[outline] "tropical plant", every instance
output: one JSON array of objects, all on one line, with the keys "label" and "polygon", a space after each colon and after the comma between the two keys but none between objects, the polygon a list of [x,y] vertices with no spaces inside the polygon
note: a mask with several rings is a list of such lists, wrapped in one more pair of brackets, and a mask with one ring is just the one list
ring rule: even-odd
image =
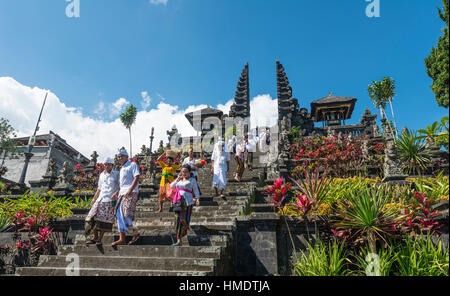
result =
[{"label": "tropical plant", "polygon": [[426,129],[422,129],[418,130],[418,133],[423,134],[417,138],[420,139],[425,139],[433,143],[434,143],[438,133],[440,129],[440,124],[436,121],[431,125],[427,125]]},{"label": "tropical plant", "polygon": [[0,232],[2,232],[8,229],[11,224],[11,221],[9,217],[8,217],[4,214],[0,214]]},{"label": "tropical plant", "polygon": [[299,276],[342,276],[349,275],[349,271],[346,265],[351,261],[347,258],[348,254],[344,248],[344,243],[334,240],[326,246],[320,239],[312,246],[307,242],[307,251],[302,251],[301,257],[295,266],[294,269],[295,274]]},{"label": "tropical plant", "polygon": [[435,139],[437,145],[441,147],[442,145],[448,152],[449,148],[449,118],[448,116],[441,118],[440,126],[440,130]]},{"label": "tropical plant", "polygon": [[376,243],[379,238],[387,244],[385,237],[393,234],[397,232],[395,225],[404,217],[399,216],[392,207],[386,207],[388,201],[385,186],[377,186],[373,187],[364,187],[354,191],[349,192],[345,199],[336,209],[336,216],[333,222],[335,230],[349,230],[351,233],[350,239],[367,241],[372,253],[376,253]]},{"label": "tropical plant", "polygon": [[402,276],[449,276],[449,248],[443,248],[441,239],[436,245],[432,242],[432,236],[428,235],[427,237],[421,236],[415,238],[410,236],[406,239],[406,243],[398,246],[396,251],[396,262],[399,271],[397,275]]},{"label": "tropical plant", "polygon": [[392,117],[394,124],[393,128],[395,137],[398,138],[397,132],[396,134],[397,129],[394,112],[392,105],[392,101],[395,94],[395,81],[389,77],[385,77],[379,82],[373,80],[373,84],[368,86],[369,97],[373,102],[376,108],[380,108],[381,119],[387,118],[385,110],[386,103],[389,102],[391,109]]},{"label": "tropical plant", "polygon": [[411,131],[405,128],[400,136],[396,142],[396,146],[398,150],[399,159],[406,163],[406,168],[409,174],[416,172],[421,176],[421,170],[426,169],[426,165],[430,162],[430,158],[426,153],[425,145],[423,139],[419,138],[416,131]]},{"label": "tropical plant", "polygon": [[292,186],[290,183],[283,184],[284,182],[283,178],[279,178],[274,180],[274,186],[270,185],[264,190],[264,194],[270,196],[272,200],[269,201],[269,203],[273,204],[275,210],[281,208],[284,201],[288,193]]},{"label": "tropical plant", "polygon": [[432,197],[435,201],[436,200],[442,199],[449,195],[449,177],[443,175],[443,172],[441,172],[434,178],[418,178],[413,180],[415,188],[420,192],[425,193],[428,197]]},{"label": "tropical plant", "polygon": [[425,60],[425,64],[427,68],[427,73],[433,80],[431,87],[438,105],[447,108],[449,107],[449,0],[442,0],[443,5],[443,9],[438,8],[438,12],[440,19],[446,23],[443,29],[443,36],[440,36],[436,47],[433,47],[429,56]]},{"label": "tropical plant", "polygon": [[435,202],[432,197],[427,197],[425,193],[415,192],[414,199],[406,211],[405,221],[401,226],[404,231],[414,236],[419,234],[426,233],[431,234],[437,230],[442,227],[435,219],[439,212],[438,210],[433,210],[432,207]]},{"label": "tropical plant", "polygon": [[375,256],[370,250],[370,248],[362,247],[361,250],[362,256],[356,255],[355,257],[360,270],[359,271],[361,274],[379,276],[387,276],[391,275],[395,261],[395,253],[392,248],[380,248]]},{"label": "tropical plant", "polygon": [[131,105],[126,108],[125,112],[120,115],[120,120],[129,131],[130,143],[130,156],[132,156],[132,143],[131,130],[131,126],[135,123],[137,112],[137,110],[135,106]]},{"label": "tropical plant", "polygon": [[293,183],[299,188],[300,194],[297,194],[297,198],[292,205],[297,208],[299,212],[302,212],[305,218],[310,209],[314,210],[321,205],[322,201],[326,198],[327,193],[329,189],[329,185],[331,181],[327,176],[327,169],[326,167],[322,175],[320,175],[319,168],[317,166],[311,174],[310,169],[304,168],[302,174],[304,178],[299,178],[298,181],[290,178]]},{"label": "tropical plant", "polygon": [[49,217],[64,217],[73,214],[70,210],[71,204],[71,197],[56,197],[52,195],[44,195],[39,192],[30,194],[28,192],[23,195],[13,199],[11,198],[6,198],[3,203],[0,203],[0,214],[3,214],[12,219],[13,219],[16,213],[23,212],[25,217],[37,217],[42,214],[42,212],[45,208],[45,215]]},{"label": "tropical plant", "polygon": [[81,198],[80,196],[76,196],[74,201],[71,206],[74,208],[89,208],[91,205],[93,198]]}]

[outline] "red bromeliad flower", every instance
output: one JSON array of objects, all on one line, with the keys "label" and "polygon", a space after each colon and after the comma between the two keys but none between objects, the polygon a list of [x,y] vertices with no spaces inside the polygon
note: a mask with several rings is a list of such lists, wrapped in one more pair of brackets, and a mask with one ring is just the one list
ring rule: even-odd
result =
[{"label": "red bromeliad flower", "polygon": [[22,211],[15,214],[14,217],[17,219],[21,219],[23,217],[24,213],[23,209]]},{"label": "red bromeliad flower", "polygon": [[426,207],[427,201],[426,192],[425,192],[422,194],[418,193],[420,192],[415,192],[415,196],[414,196],[417,202],[421,205],[425,207]]},{"label": "red bromeliad flower", "polygon": [[33,217],[29,217],[27,218],[26,218],[25,222],[25,226],[30,227],[32,226],[35,221],[35,218]]},{"label": "red bromeliad flower", "polygon": [[51,238],[52,230],[51,232],[50,227],[46,227],[44,228],[39,228],[39,234],[35,236],[37,242],[33,249],[36,251],[41,249],[49,247],[52,243],[53,241]]},{"label": "red bromeliad flower", "polygon": [[335,237],[336,237],[341,241],[342,241],[347,238],[348,235],[346,231],[339,231],[332,229],[331,230],[331,231]]},{"label": "red bromeliad flower", "polygon": [[31,242],[29,241],[19,241],[19,242],[15,244],[15,247],[22,250],[26,250],[30,248],[31,244]]},{"label": "red bromeliad flower", "polygon": [[315,202],[310,200],[305,196],[300,195],[302,194],[298,194],[297,197],[297,201],[293,203],[293,205],[296,209],[297,212],[301,212],[303,216],[306,216],[309,211],[311,210],[312,206],[314,203]]},{"label": "red bromeliad flower", "polygon": [[270,195],[272,199],[271,203],[277,208],[281,207],[286,195],[292,186],[290,183],[285,183],[287,184],[283,185],[283,178],[279,178],[281,179],[275,179],[274,181],[274,185],[272,186],[268,186],[268,189],[265,189],[264,191],[266,195]]}]

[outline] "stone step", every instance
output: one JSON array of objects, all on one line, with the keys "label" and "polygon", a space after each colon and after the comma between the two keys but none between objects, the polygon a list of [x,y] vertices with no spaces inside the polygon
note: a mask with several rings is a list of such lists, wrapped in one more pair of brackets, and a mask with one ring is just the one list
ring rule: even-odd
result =
[{"label": "stone step", "polygon": [[[217,217],[219,216],[230,217],[239,215],[241,209],[234,209],[236,210],[202,211],[195,211],[195,209],[192,213],[192,217]],[[158,213],[160,212],[148,211],[137,211],[135,214],[135,219],[139,219],[139,218],[143,219],[147,218],[148,219],[171,218],[175,217],[175,212],[171,212],[165,211]]]},{"label": "stone step", "polygon": [[250,206],[253,211],[256,212],[273,212],[274,210],[273,205],[269,203],[265,203],[267,204],[253,204]]},{"label": "stone step", "polygon": [[[179,258],[175,257],[171,258],[149,257],[100,256],[79,256],[79,268],[96,268],[100,267],[107,269],[125,269],[129,270],[133,269],[142,270],[156,270],[167,271],[188,270],[212,272],[217,263],[217,259],[207,258]],[[39,261],[38,267],[67,267],[68,265],[67,256],[51,255],[41,255]]]},{"label": "stone step", "polygon": [[[203,224],[197,225],[193,223],[190,226],[191,230],[188,230],[188,234],[203,235],[224,235],[231,234],[235,226],[229,223],[217,224],[201,225]],[[158,225],[149,225],[145,226],[139,226],[136,228],[140,231],[153,231],[157,230],[162,231],[174,231],[174,226]]]},{"label": "stone step", "polygon": [[[147,270],[125,269],[116,269],[94,268],[79,268],[79,276],[208,276],[213,275],[213,271],[198,271],[190,270],[178,271],[174,270],[170,271],[165,271],[157,269],[155,270]],[[67,269],[63,267],[58,268],[52,267],[21,267],[16,269],[16,275],[27,276],[67,276]]]},{"label": "stone step", "polygon": [[[176,242],[176,236],[173,227],[170,229],[166,229],[146,230],[140,232],[141,236],[135,245],[156,246],[169,246]],[[225,247],[230,239],[229,234],[221,235],[194,233],[188,233],[182,240],[183,245],[190,246],[210,246]],[[118,240],[119,236],[118,232],[113,234],[105,234],[102,241],[104,247],[110,245],[114,241]],[[86,237],[82,234],[76,236],[75,245],[85,245]],[[127,242],[131,241],[132,236],[128,234],[126,238]]]},{"label": "stone step", "polygon": [[[207,217],[209,218],[201,217],[194,217],[196,216],[191,217],[190,226],[203,225],[207,226],[208,225],[232,225],[236,219],[236,215],[226,217],[223,216],[219,217]],[[176,220],[175,216],[171,217],[163,218],[151,218],[141,219],[143,218],[136,219],[132,224],[137,227],[146,226],[158,225],[171,226],[175,226]]]},{"label": "stone step", "polygon": [[94,245],[70,245],[60,246],[58,249],[58,255],[63,256],[73,253],[83,256],[108,256],[137,257],[153,257],[182,258],[206,258],[219,259],[222,249],[220,246],[187,246],[175,247],[164,245],[159,246],[151,245],[134,245],[130,246],[128,245],[112,247],[108,244],[101,247],[98,247]]}]

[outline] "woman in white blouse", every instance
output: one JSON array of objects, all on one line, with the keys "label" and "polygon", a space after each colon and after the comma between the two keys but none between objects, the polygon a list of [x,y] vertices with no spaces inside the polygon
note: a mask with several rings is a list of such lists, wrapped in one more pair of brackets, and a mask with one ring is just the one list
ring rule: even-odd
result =
[{"label": "woman in white blouse", "polygon": [[190,219],[194,202],[199,207],[199,201],[200,195],[197,183],[195,179],[190,176],[191,170],[190,165],[184,165],[182,168],[180,173],[175,181],[171,183],[171,188],[177,192],[175,195],[173,202],[175,203],[180,199],[184,200],[185,207],[180,211],[176,212],[176,225],[177,243],[173,244],[173,246],[181,246],[181,239],[186,235],[189,228]]}]

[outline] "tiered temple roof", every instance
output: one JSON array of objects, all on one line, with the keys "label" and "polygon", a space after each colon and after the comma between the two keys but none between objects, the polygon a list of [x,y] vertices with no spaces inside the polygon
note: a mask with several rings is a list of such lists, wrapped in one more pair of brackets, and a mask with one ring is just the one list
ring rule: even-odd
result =
[{"label": "tiered temple roof", "polygon": [[250,101],[249,78],[249,67],[247,62],[242,72],[239,80],[237,85],[237,89],[234,97],[235,103],[231,106],[229,114],[230,117],[239,117],[246,118],[250,116]]},{"label": "tiered temple roof", "polygon": [[334,96],[330,93],[327,97],[311,102],[311,113],[313,117],[315,122],[320,122],[324,121],[334,125],[333,122],[340,126],[340,121],[350,119],[357,99],[352,97]]},{"label": "tiered temple roof", "polygon": [[276,64],[277,86],[278,109],[279,119],[280,120],[285,117],[291,118],[293,114],[297,114],[299,107],[298,100],[292,97],[292,89],[289,82],[283,66],[277,59]]}]

